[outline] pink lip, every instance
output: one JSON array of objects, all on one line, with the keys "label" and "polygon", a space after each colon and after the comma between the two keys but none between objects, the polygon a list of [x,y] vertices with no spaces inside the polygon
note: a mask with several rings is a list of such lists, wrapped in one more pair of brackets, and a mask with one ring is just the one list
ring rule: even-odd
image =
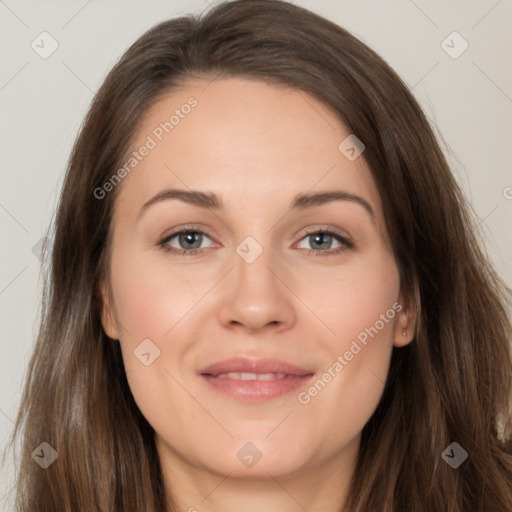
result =
[{"label": "pink lip", "polygon": [[263,373],[284,373],[288,375],[299,376],[304,376],[312,373],[311,371],[300,368],[284,361],[273,359],[251,359],[243,357],[235,357],[226,360],[220,361],[202,369],[199,373],[204,374],[210,374],[215,376],[221,373],[236,372],[245,372],[262,374]]},{"label": "pink lip", "polygon": [[[272,359],[252,359],[241,357],[236,357],[215,363],[206,367],[198,372],[213,389],[238,400],[247,401],[259,401],[271,399],[291,392],[304,385],[315,373],[284,361]],[[238,378],[224,377],[218,375],[227,373],[278,374],[282,374],[280,378],[272,378],[268,380],[243,380]]]}]

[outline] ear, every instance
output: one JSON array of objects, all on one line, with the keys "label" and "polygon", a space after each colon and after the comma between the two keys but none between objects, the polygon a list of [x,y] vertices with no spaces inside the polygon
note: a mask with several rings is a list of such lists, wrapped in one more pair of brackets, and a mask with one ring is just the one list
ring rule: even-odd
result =
[{"label": "ear", "polygon": [[396,321],[394,327],[394,340],[393,345],[396,347],[402,347],[408,345],[414,338],[418,316],[421,307],[420,302],[419,287],[416,281],[414,283],[414,290],[411,292],[401,291],[398,303],[401,305],[400,309],[397,309]]},{"label": "ear", "polygon": [[101,316],[101,321],[105,332],[109,338],[119,340],[119,332],[115,318],[113,306],[110,302],[107,286],[103,279],[98,286],[97,295],[100,302]]}]

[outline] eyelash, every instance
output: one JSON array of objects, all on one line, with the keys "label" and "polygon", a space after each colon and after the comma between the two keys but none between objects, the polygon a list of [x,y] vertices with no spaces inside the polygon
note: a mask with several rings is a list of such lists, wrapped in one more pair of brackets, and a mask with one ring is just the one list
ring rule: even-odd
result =
[{"label": "eyelash", "polygon": [[[180,234],[187,234],[194,233],[204,235],[210,238],[204,231],[190,227],[185,227],[168,235],[158,242],[158,246],[167,253],[171,253],[178,256],[185,256],[189,257],[205,253],[207,248],[199,248],[187,250],[183,249],[177,249],[168,245],[168,242]],[[344,237],[332,230],[328,229],[312,229],[306,231],[306,233],[301,239],[301,240],[313,234],[326,234],[334,237],[339,242],[342,244],[339,248],[332,250],[323,250],[303,249],[309,255],[322,256],[334,256],[340,254],[346,250],[354,248],[354,244]]]}]

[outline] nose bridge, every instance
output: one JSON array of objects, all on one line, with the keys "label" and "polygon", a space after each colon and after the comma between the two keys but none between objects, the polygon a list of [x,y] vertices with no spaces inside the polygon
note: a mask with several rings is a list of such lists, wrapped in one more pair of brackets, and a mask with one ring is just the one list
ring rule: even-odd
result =
[{"label": "nose bridge", "polygon": [[246,292],[240,288],[248,286],[248,290],[252,290],[254,296],[259,291],[266,293],[274,292],[277,285],[274,281],[276,281],[275,270],[272,268],[276,266],[276,257],[272,252],[271,245],[267,237],[265,247],[258,242],[254,237],[249,236],[236,247],[236,256],[234,260],[236,281],[235,287],[239,288],[239,292]]},{"label": "nose bridge", "polygon": [[220,308],[220,320],[224,325],[236,323],[245,325],[249,330],[257,330],[269,324],[289,325],[293,321],[294,313],[290,293],[281,281],[279,266],[272,251],[268,236],[266,239],[268,246],[264,247],[254,237],[248,236],[236,247],[233,261],[232,286],[225,298]]}]

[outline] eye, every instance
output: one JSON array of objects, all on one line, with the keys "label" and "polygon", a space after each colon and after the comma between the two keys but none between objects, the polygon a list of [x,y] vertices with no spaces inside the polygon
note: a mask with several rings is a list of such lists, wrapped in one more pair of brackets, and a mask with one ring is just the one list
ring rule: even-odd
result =
[{"label": "eye", "polygon": [[[316,230],[308,231],[306,236],[301,239],[309,241],[311,248],[306,248],[309,255],[313,253],[317,256],[335,255],[354,247],[354,244],[345,237],[329,229]],[[338,244],[338,247],[332,249],[333,241]]]},{"label": "eye", "polygon": [[[184,228],[165,237],[159,244],[163,250],[179,255],[183,255],[190,256],[205,252],[205,249],[210,245],[202,246],[202,244],[205,238],[211,240],[204,232],[194,229]],[[177,244],[179,248],[173,247],[170,242],[175,239]]]},{"label": "eye", "polygon": [[[157,244],[165,251],[177,255],[191,256],[205,253],[207,248],[211,246],[211,243],[202,244],[208,241],[213,242],[211,238],[202,231],[198,229],[185,227],[168,235]],[[300,243],[304,240],[308,240],[311,248],[298,247],[307,251],[307,254],[313,254],[316,256],[322,256],[335,255],[354,247],[354,244],[345,237],[329,229],[319,229],[308,231],[306,236],[302,238]],[[333,243],[338,244],[338,247],[332,248]]]}]

